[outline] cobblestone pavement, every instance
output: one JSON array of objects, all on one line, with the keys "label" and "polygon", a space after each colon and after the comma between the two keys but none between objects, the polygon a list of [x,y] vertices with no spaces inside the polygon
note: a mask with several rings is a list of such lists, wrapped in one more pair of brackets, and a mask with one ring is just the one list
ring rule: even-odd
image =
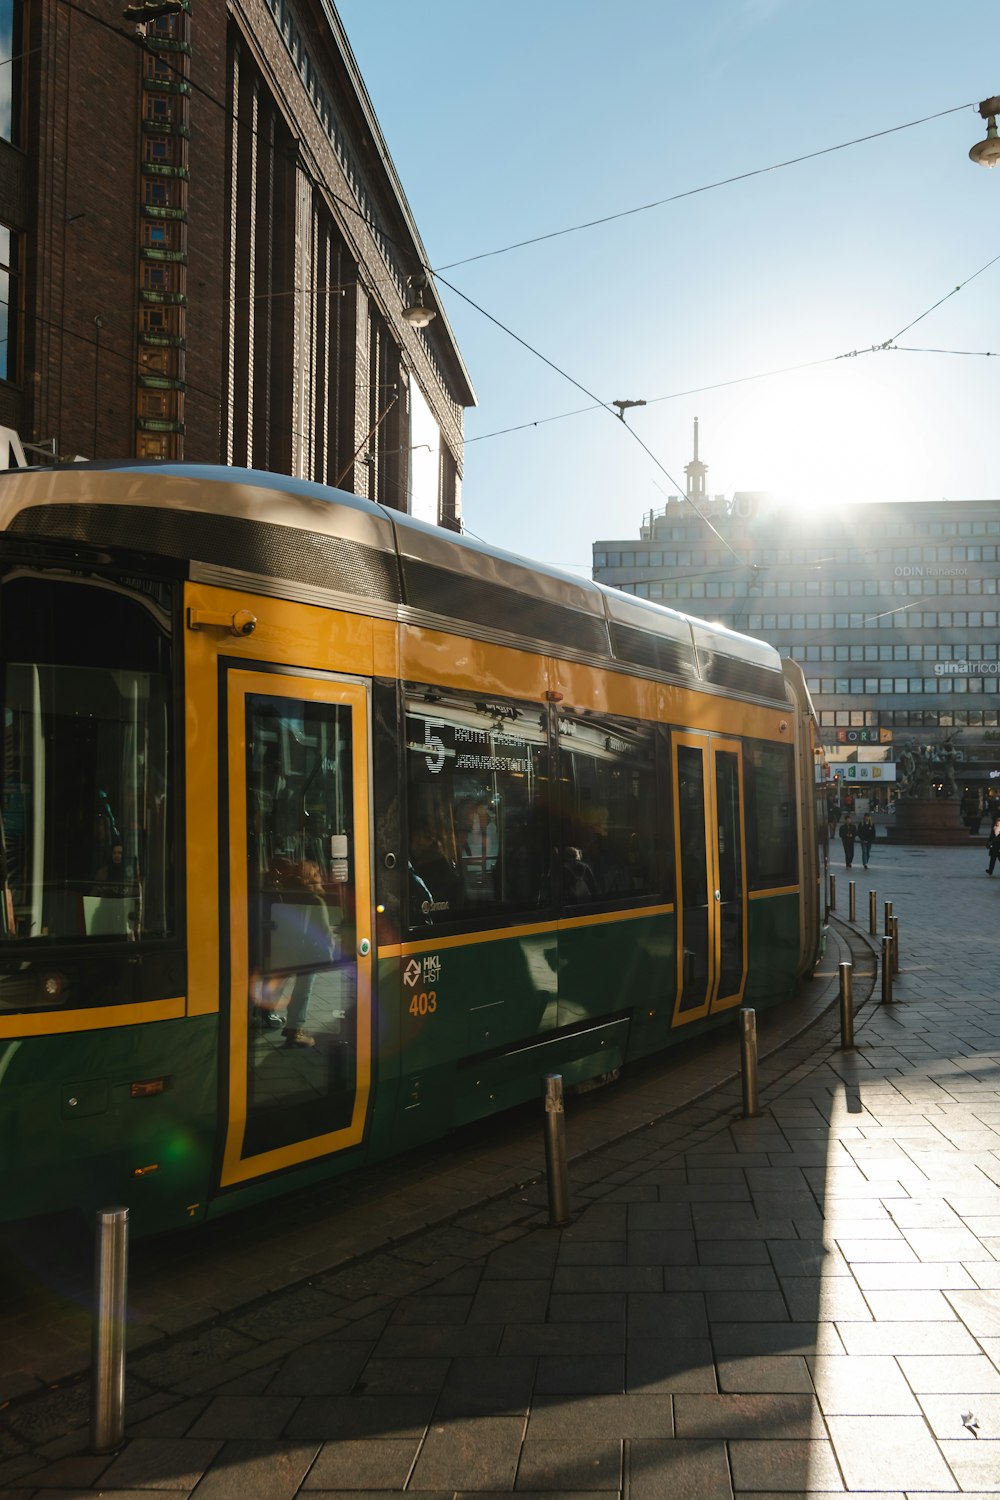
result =
[{"label": "cobblestone pavement", "polygon": [[[616,1496],[645,1500],[853,1492],[894,1497],[1000,1491],[1000,1011],[996,991],[1000,880],[988,881],[981,848],[930,850],[876,845],[870,871],[852,870],[864,925],[871,886],[900,918],[902,964],[892,1008],[869,1003],[857,1017],[857,1052],[842,1053],[830,1015],[779,1049],[761,1069],[763,1115],[742,1121],[732,1081],[709,1093],[712,1067],[727,1073],[733,1040],[643,1075],[631,1089],[591,1097],[574,1123],[573,1222],[561,1231],[546,1226],[544,1187],[506,1191],[425,1231],[413,1232],[403,1176],[404,1236],[345,1265],[335,1252],[292,1284],[227,1307],[192,1333],[163,1339],[163,1320],[130,1360],[126,1443],[115,1456],[86,1456],[86,1383],[12,1404],[0,1462],[0,1500],[81,1496],[289,1497],[356,1494]],[[414,1189],[429,1218],[447,1197],[437,1180]],[[838,864],[838,906],[846,913],[848,875]],[[378,1215],[377,1194],[357,1211]],[[456,1165],[471,1195],[470,1164]]]}]

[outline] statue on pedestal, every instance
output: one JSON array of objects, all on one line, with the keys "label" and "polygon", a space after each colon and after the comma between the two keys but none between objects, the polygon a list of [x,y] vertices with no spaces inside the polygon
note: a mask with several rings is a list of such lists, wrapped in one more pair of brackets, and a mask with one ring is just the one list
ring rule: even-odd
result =
[{"label": "statue on pedestal", "polygon": [[902,744],[897,753],[897,790],[899,796],[914,799],[929,799],[935,796],[934,783],[939,780],[942,786],[938,795],[941,800],[953,799],[959,794],[954,770],[959,753],[954,743],[955,733],[951,733],[939,747],[909,743]]},{"label": "statue on pedestal", "polygon": [[947,736],[937,753],[935,759],[939,767],[943,782],[940,794],[942,799],[956,798],[958,791],[954,770],[958,755],[954,742],[954,734]]},{"label": "statue on pedestal", "polygon": [[899,748],[897,758],[897,794],[901,797],[909,796],[916,766],[915,758],[910,743],[904,743]]}]

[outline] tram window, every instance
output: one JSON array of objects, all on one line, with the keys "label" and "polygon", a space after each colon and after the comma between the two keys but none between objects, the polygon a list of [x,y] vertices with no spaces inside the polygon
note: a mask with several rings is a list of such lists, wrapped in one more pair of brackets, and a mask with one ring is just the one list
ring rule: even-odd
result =
[{"label": "tram window", "polygon": [[564,905],[577,906],[597,901],[646,899],[660,894],[661,882],[657,856],[657,808],[653,727],[630,721],[595,716],[583,718],[561,713],[559,723],[560,781],[564,790],[563,824],[561,841],[562,895]]},{"label": "tram window", "polygon": [[794,753],[791,747],[749,741],[744,744],[744,781],[746,790],[748,878],[750,888],[760,890],[795,884],[797,879],[796,838],[797,831],[794,776]]},{"label": "tram window", "polygon": [[422,688],[407,690],[405,739],[408,843],[408,915],[411,928],[542,908],[551,901],[551,840],[548,824],[548,717],[543,705],[479,699]]},{"label": "tram window", "polygon": [[10,576],[0,588],[0,651],[3,671],[4,747],[0,801],[3,890],[0,930],[5,938],[54,941],[127,940],[166,936],[173,928],[170,598],[166,588],[150,583],[142,591],[108,580],[74,581],[24,573]]}]

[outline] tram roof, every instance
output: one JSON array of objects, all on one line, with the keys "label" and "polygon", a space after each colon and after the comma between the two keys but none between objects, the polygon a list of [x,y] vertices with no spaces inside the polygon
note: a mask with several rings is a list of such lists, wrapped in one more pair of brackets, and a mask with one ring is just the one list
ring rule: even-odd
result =
[{"label": "tram roof", "polygon": [[[577,653],[610,657],[635,668],[784,701],[781,658],[774,648],[756,639],[420,521],[344,491],[277,473],[197,464],[123,461],[7,471],[0,486],[0,530],[95,541],[230,567],[254,576],[296,579],[310,586],[382,601],[402,614],[441,615],[489,630],[508,629]],[[508,622],[512,596],[517,594],[517,627]],[[87,521],[79,510],[74,525],[66,507],[88,507]]]}]

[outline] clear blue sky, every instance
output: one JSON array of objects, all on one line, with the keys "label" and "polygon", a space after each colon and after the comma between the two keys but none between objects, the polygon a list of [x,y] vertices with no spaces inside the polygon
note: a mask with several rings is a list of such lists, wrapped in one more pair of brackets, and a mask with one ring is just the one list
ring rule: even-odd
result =
[{"label": "clear blue sky", "polygon": [[[434,267],[747,172],[1000,93],[1000,50],[990,42],[990,7],[956,0],[637,0],[615,5],[602,0],[423,0],[337,0],[346,29]],[[872,346],[890,338],[1000,252],[1000,173],[972,165],[966,152],[986,131],[974,107],[872,141],[574,234],[443,271],[449,281],[601,399],[654,398]],[[710,493],[771,489],[807,511],[853,501],[999,497],[1000,358],[889,351],[653,404],[627,418],[678,484],[691,454],[692,419],[699,415]],[[590,405],[589,399],[446,288],[439,287],[480,401],[467,416],[464,512],[467,529],[495,544],[555,564],[588,570],[593,539],[636,535],[644,514],[676,489],[613,417],[599,410],[494,438],[488,434]],[[1000,261],[898,340],[935,349],[1000,351]]]}]

